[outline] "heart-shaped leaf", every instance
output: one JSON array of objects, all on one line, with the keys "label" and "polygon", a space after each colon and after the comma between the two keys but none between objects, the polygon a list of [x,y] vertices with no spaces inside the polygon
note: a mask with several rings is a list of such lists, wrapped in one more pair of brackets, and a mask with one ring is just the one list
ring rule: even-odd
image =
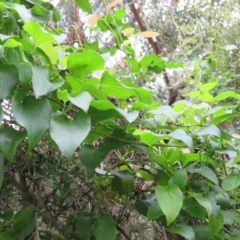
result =
[{"label": "heart-shaped leaf", "polygon": [[90,3],[89,0],[75,0],[76,3],[79,7],[81,9],[85,12],[90,13],[92,13],[92,8]]},{"label": "heart-shaped leaf", "polygon": [[168,225],[174,221],[178,215],[181,209],[183,201],[183,196],[181,190],[175,185],[167,185],[167,186],[160,187],[162,186],[157,186],[155,189],[157,200],[162,210],[166,217],[167,221],[167,225]]},{"label": "heart-shaped leaf", "polygon": [[0,152],[0,188],[1,188],[4,177],[4,168],[5,170],[4,163],[4,157]]},{"label": "heart-shaped leaf", "polygon": [[27,130],[28,140],[29,145],[28,146],[28,151],[29,151],[34,147],[35,147],[46,131],[49,127],[51,116],[51,111],[52,113],[51,107],[47,99],[46,98],[38,99],[37,99],[32,96],[28,96],[23,99],[23,101],[19,98],[19,94],[15,94],[15,95],[12,102],[12,109],[13,115],[17,123],[22,126]]},{"label": "heart-shaped leaf", "polygon": [[191,137],[190,136],[186,134],[186,132],[180,129],[178,129],[173,132],[169,134],[172,138],[179,140],[185,143],[189,149],[190,148],[192,151],[193,147],[193,141]]},{"label": "heart-shaped leaf", "polygon": [[18,81],[18,72],[16,67],[12,66],[0,66],[0,99],[6,98],[12,91],[15,87]]},{"label": "heart-shaped leaf", "polygon": [[69,94],[68,96],[69,100],[75,105],[82,109],[83,111],[87,112],[88,110],[92,99],[91,95],[87,92],[81,92],[81,93],[73,97],[72,98]]},{"label": "heart-shaped leaf", "polygon": [[13,160],[14,154],[16,149],[18,145],[26,136],[26,131],[22,132],[16,130],[12,128],[8,128],[6,129],[2,129],[4,130],[0,131],[0,148],[1,152],[5,155],[8,160],[12,162]]},{"label": "heart-shaped leaf", "polygon": [[170,228],[169,231],[173,233],[176,233],[184,237],[185,239],[190,240],[195,240],[195,232],[194,232],[192,227],[185,224],[175,224],[177,225],[173,227],[175,228]]},{"label": "heart-shaped leaf", "polygon": [[46,67],[36,66],[32,66],[32,74],[33,72],[32,79],[33,89],[35,94],[37,98],[40,96],[44,95],[49,92],[52,86],[51,82],[49,80],[49,73]]},{"label": "heart-shaped leaf", "polygon": [[34,230],[36,221],[35,220],[35,210],[36,210],[35,206],[31,205],[28,206],[20,211],[14,216],[13,223],[13,229],[15,230],[16,234],[20,239],[24,239]]},{"label": "heart-shaped leaf", "polygon": [[93,232],[96,239],[97,240],[112,240],[116,238],[116,226],[115,222],[113,218],[110,214],[105,214],[98,218],[94,227],[94,228]]},{"label": "heart-shaped leaf", "polygon": [[70,121],[65,115],[61,115],[53,119],[52,120],[50,126],[50,133],[51,137],[56,143],[62,153],[69,159],[71,159],[72,155],[77,148],[82,142],[88,134],[91,128],[91,120],[89,116],[85,113],[81,111],[77,113],[74,120]]},{"label": "heart-shaped leaf", "polygon": [[67,65],[69,70],[70,70],[74,71],[78,73],[82,76],[86,76],[92,72],[95,71],[104,69],[103,68],[105,63],[104,62],[103,58],[96,52],[92,50],[89,50],[82,53],[73,53],[69,55]]}]

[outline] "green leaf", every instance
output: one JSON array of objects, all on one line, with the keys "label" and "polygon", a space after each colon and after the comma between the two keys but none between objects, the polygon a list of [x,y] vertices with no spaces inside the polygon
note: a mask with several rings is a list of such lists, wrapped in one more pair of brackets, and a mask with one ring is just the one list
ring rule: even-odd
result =
[{"label": "green leaf", "polygon": [[195,198],[191,197],[188,197],[184,199],[183,205],[182,209],[186,211],[189,215],[195,218],[197,218],[201,219],[205,221],[206,217],[206,212],[205,208],[198,203]]},{"label": "green leaf", "polygon": [[104,61],[100,54],[99,55],[96,51],[90,50],[89,50],[82,53],[71,53],[68,57],[67,62],[67,66],[69,70],[74,71],[78,73],[82,76],[84,77],[95,71],[102,70],[104,67],[105,62]]},{"label": "green leaf", "polygon": [[140,140],[141,142],[146,144],[150,146],[156,142],[164,139],[169,139],[169,136],[168,135],[164,135],[156,134],[147,130],[136,129],[133,134],[135,136],[140,136]]},{"label": "green leaf", "polygon": [[210,231],[210,233],[212,237],[216,235],[222,228],[224,223],[224,217],[220,210],[217,215],[211,214],[208,225],[209,225]]},{"label": "green leaf", "polygon": [[162,210],[166,217],[167,221],[167,225],[168,225],[174,221],[178,215],[181,209],[183,201],[183,196],[181,190],[175,185],[167,185],[169,186],[160,187],[162,186],[157,186],[155,189],[157,200]]},{"label": "green leaf", "polygon": [[3,99],[7,97],[11,94],[15,87],[18,81],[18,71],[16,67],[14,66],[0,66],[0,99]]},{"label": "green leaf", "polygon": [[8,210],[4,210],[0,215],[0,218],[4,220],[8,220],[6,221],[12,220],[12,219],[14,215],[14,211],[10,210],[6,209]]},{"label": "green leaf", "polygon": [[4,172],[5,168],[4,163],[4,155],[3,157],[2,153],[0,153],[0,190],[1,188],[4,177]]},{"label": "green leaf", "polygon": [[240,174],[230,174],[224,178],[222,183],[222,187],[224,191],[230,191],[236,189],[240,184]]},{"label": "green leaf", "polygon": [[23,21],[26,22],[27,22],[31,19],[31,15],[27,9],[25,5],[21,4],[17,4],[9,2],[6,2],[5,4],[7,8],[9,8],[15,10]]},{"label": "green leaf", "polygon": [[68,96],[69,100],[75,105],[82,109],[83,111],[87,112],[88,110],[92,99],[91,95],[87,92],[81,92],[81,93],[73,97],[72,98],[69,94]]},{"label": "green leaf", "polygon": [[219,123],[228,121],[229,119],[233,119],[240,116],[238,115],[240,114],[224,114],[224,115],[217,117],[213,118],[210,122],[211,124],[215,124],[215,125]]},{"label": "green leaf", "polygon": [[105,71],[102,76],[101,81],[101,90],[109,97],[115,97],[121,99],[126,99],[136,94],[135,93],[135,92],[129,88],[123,86],[116,78]]},{"label": "green leaf", "polygon": [[190,240],[195,240],[195,232],[194,232],[192,227],[185,224],[177,224],[172,228],[168,229],[170,232],[178,234],[184,237],[185,239]]},{"label": "green leaf", "polygon": [[68,92],[65,88],[64,90],[57,89],[57,98],[62,101],[64,102],[62,103],[66,104],[68,101],[69,100],[68,96]]},{"label": "green leaf", "polygon": [[179,169],[175,171],[173,175],[169,181],[169,184],[174,184],[178,186],[182,192],[185,192],[185,186],[187,182],[187,173],[185,169]]},{"label": "green leaf", "polygon": [[195,233],[196,239],[197,240],[210,240],[210,231],[208,226],[206,225],[197,225],[193,226],[193,229]]},{"label": "green leaf", "polygon": [[185,143],[189,149],[190,148],[192,151],[193,147],[193,142],[192,138],[188,135],[187,136],[186,132],[181,129],[179,129],[175,130],[176,131],[170,133],[169,136],[170,136],[175,139],[179,140]]},{"label": "green leaf", "polygon": [[90,15],[92,12],[92,8],[90,3],[89,0],[75,0],[76,3],[79,7],[81,9],[85,12],[89,13]]},{"label": "green leaf", "polygon": [[2,233],[0,233],[0,239],[7,240],[15,240],[16,238],[16,234],[14,230],[8,230]]},{"label": "green leaf", "polygon": [[224,193],[219,192],[221,193],[216,194],[216,201],[217,205],[219,205],[220,206],[222,210],[228,210],[231,204],[231,201],[227,194],[223,192]]},{"label": "green leaf", "polygon": [[127,171],[117,171],[113,172],[113,174],[114,177],[112,181],[113,189],[114,189],[118,192],[120,196],[125,194],[127,197],[133,188],[134,184],[134,175],[131,174]]},{"label": "green leaf", "polygon": [[148,209],[147,214],[148,221],[149,220],[155,220],[164,215],[164,214],[159,205],[158,202],[153,203]]},{"label": "green leaf", "polygon": [[22,132],[16,130],[12,128],[5,128],[7,129],[2,129],[0,132],[0,149],[1,151],[9,161],[13,162],[14,156],[16,149],[19,144],[26,136],[26,131]]},{"label": "green leaf", "polygon": [[87,213],[81,213],[81,214],[77,219],[76,224],[76,228],[78,235],[78,236],[80,240],[84,240],[88,238],[92,229],[92,223],[91,216]]},{"label": "green leaf", "polygon": [[160,106],[159,108],[160,112],[166,116],[174,122],[176,121],[176,116],[177,118],[176,112],[169,106]]},{"label": "green leaf", "polygon": [[97,240],[114,240],[116,237],[116,225],[113,218],[110,214],[105,214],[101,216],[98,218],[96,223],[95,224],[93,232],[96,239]]},{"label": "green leaf", "polygon": [[199,204],[205,208],[207,213],[210,219],[210,216],[212,212],[212,206],[210,201],[206,198],[200,194],[196,193],[189,193],[189,195],[195,198]]},{"label": "green leaf", "polygon": [[50,133],[51,137],[56,143],[62,153],[69,159],[71,159],[72,155],[77,148],[87,136],[91,128],[91,121],[89,116],[83,112],[82,111],[77,113],[73,121],[70,121],[65,115],[61,115],[56,117],[51,121],[50,128]]},{"label": "green leaf", "polygon": [[234,98],[239,100],[240,99],[240,95],[239,95],[236,93],[232,91],[225,91],[227,92],[223,92],[219,94],[214,98],[214,102],[219,101],[225,100],[227,98]]},{"label": "green leaf", "polygon": [[185,153],[180,156],[180,161],[182,162],[183,166],[185,166],[191,162],[195,162],[199,161],[203,162],[210,163],[214,166],[215,166],[215,164],[213,160],[207,156],[203,154],[200,155],[196,153]]},{"label": "green leaf", "polygon": [[189,172],[194,173],[198,173],[205,177],[217,185],[218,185],[218,179],[216,175],[209,167],[205,166],[201,166],[200,168],[196,168],[189,170]]},{"label": "green leaf", "polygon": [[15,94],[12,103],[12,109],[13,115],[17,123],[22,126],[27,130],[28,140],[28,151],[29,151],[34,147],[35,147],[46,131],[49,127],[51,116],[51,106],[46,98],[38,99],[36,99],[32,96],[28,96],[23,99],[23,101],[19,98],[19,94]]},{"label": "green leaf", "polygon": [[49,73],[47,68],[42,66],[32,66],[32,74],[33,72],[32,79],[33,89],[37,99],[40,96],[44,95],[49,92],[52,86],[51,82],[49,80]]},{"label": "green leaf", "polygon": [[1,106],[0,107],[0,127],[2,125],[3,115],[3,110]]},{"label": "green leaf", "polygon": [[202,129],[195,132],[198,136],[209,135],[216,136],[220,138],[221,136],[221,132],[218,127],[215,127],[217,126],[211,124],[211,125],[208,126]]},{"label": "green leaf", "polygon": [[[109,116],[107,117],[108,119],[114,117],[116,118],[123,117],[130,123],[132,122],[138,117],[139,113],[139,112],[135,110],[131,112],[127,112],[117,107],[112,103],[108,101],[102,100],[100,101],[92,101],[91,104],[92,107],[96,108],[101,111],[100,113],[96,113],[95,117],[92,117],[93,118],[97,119],[99,114],[100,115],[100,117],[102,113],[105,117],[104,111],[107,110],[114,110],[112,116]],[[89,114],[92,116],[92,111],[94,110],[90,108],[89,110]],[[100,119],[99,121],[101,121]]]},{"label": "green leaf", "polygon": [[140,199],[138,199],[135,203],[135,209],[141,214],[145,216],[147,216],[147,213],[150,206],[156,202],[156,196],[153,194],[149,194],[145,196]]},{"label": "green leaf", "polygon": [[93,174],[95,170],[99,165],[106,157],[109,152],[109,151],[123,147],[127,144],[114,139],[108,138],[106,138],[99,146],[98,148],[95,148],[91,145],[83,145],[81,148],[79,152],[79,156],[80,160],[85,166],[89,172]]},{"label": "green leaf", "polygon": [[202,91],[209,91],[215,88],[215,86],[219,83],[217,82],[210,82],[212,83],[201,84],[200,82],[199,89]]},{"label": "green leaf", "polygon": [[23,27],[23,28],[32,38],[35,46],[38,47],[38,46],[47,42],[56,43],[56,41],[52,36],[50,33],[46,33],[40,26],[39,24],[31,20],[30,21],[26,23]]},{"label": "green leaf", "polygon": [[13,223],[13,229],[16,233],[17,236],[24,239],[31,233],[32,233],[35,227],[35,206],[31,205],[28,206],[20,211],[14,216]]},{"label": "green leaf", "polygon": [[19,79],[22,84],[26,86],[27,85],[31,82],[33,73],[32,70],[31,66],[29,64],[25,63],[21,63],[21,64],[17,66],[19,73]]}]

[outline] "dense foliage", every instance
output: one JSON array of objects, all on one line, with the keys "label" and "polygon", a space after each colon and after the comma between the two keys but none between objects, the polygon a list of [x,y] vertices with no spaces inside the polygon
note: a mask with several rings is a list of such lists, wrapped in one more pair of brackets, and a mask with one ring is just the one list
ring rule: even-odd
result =
[{"label": "dense foliage", "polygon": [[[102,16],[92,15],[90,21],[93,31],[110,32],[113,37],[111,47],[100,48],[98,42],[82,41],[76,30],[79,47],[66,43],[64,34],[61,29],[50,26],[49,21],[57,22],[60,16],[49,2],[26,0],[0,1],[1,20],[0,29],[0,97],[2,104],[0,111],[1,126],[0,133],[0,183],[1,187],[0,202],[0,239],[10,240],[17,239],[81,240],[86,239],[106,240],[123,239],[186,239],[190,240],[215,239],[240,239],[239,196],[240,184],[239,163],[240,159],[238,155],[240,148],[238,135],[231,132],[233,119],[238,117],[238,102],[240,98],[237,91],[228,90],[220,92],[221,86],[217,80],[225,77],[227,73],[216,72],[216,56],[213,52],[203,59],[196,60],[192,74],[194,80],[186,81],[191,92],[185,93],[182,100],[172,102],[172,105],[165,105],[156,98],[155,94],[141,85],[150,81],[153,74],[167,74],[165,69],[177,69],[184,66],[184,62],[171,62],[165,60],[154,52],[140,58],[136,57],[134,47],[129,39],[134,34],[148,39],[157,36],[156,32],[144,31],[134,28],[125,21],[126,13],[116,0],[106,5],[106,14]],[[115,54],[118,49],[124,52],[126,56],[112,68],[108,68],[108,59]],[[76,0],[77,6],[87,13],[92,14],[91,4],[86,0]]]}]

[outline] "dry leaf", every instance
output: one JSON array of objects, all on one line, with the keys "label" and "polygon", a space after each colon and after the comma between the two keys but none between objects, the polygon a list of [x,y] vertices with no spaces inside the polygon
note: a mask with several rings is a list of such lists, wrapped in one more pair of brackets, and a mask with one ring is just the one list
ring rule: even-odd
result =
[{"label": "dry leaf", "polygon": [[91,26],[92,27],[97,23],[100,18],[100,16],[98,15],[94,15],[90,17],[89,22]]},{"label": "dry leaf", "polygon": [[109,3],[106,7],[107,10],[109,10],[119,3],[121,1],[119,0],[114,0],[113,2]]},{"label": "dry leaf", "polygon": [[125,64],[124,61],[118,61],[118,63],[117,61],[118,65],[122,67],[123,68],[125,68]]},{"label": "dry leaf", "polygon": [[146,32],[141,32],[140,35],[145,38],[149,38],[158,36],[159,34],[160,33],[149,31],[144,31]]},{"label": "dry leaf", "polygon": [[133,28],[127,28],[121,31],[122,33],[128,35],[126,34],[130,34],[134,33],[135,29]]}]

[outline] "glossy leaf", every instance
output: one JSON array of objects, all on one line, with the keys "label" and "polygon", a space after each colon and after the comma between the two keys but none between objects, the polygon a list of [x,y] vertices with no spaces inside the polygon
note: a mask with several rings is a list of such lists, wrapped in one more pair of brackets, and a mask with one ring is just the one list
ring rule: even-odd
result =
[{"label": "glossy leaf", "polygon": [[14,2],[7,2],[5,3],[4,3],[6,7],[11,9],[15,10],[22,19],[24,22],[28,22],[30,20],[31,16],[31,15],[27,9],[25,5],[13,3]]},{"label": "glossy leaf", "polygon": [[4,178],[4,172],[5,168],[4,163],[4,155],[3,157],[2,153],[0,153],[0,188],[1,190],[3,180]]},{"label": "glossy leaf", "polygon": [[98,218],[96,223],[95,224],[93,232],[96,240],[112,240],[116,238],[116,227],[115,222],[113,218],[110,214],[105,214],[101,216]]},{"label": "glossy leaf", "polygon": [[210,240],[210,231],[208,226],[206,225],[196,225],[192,227],[194,228],[193,229],[195,233],[196,240]]},{"label": "glossy leaf", "polygon": [[186,132],[181,129],[179,129],[175,130],[176,131],[170,133],[169,135],[173,138],[181,141],[185,143],[189,149],[190,147],[191,151],[193,148],[193,142],[192,138],[188,135],[187,136]]},{"label": "glossy leaf", "polygon": [[77,219],[76,224],[76,229],[78,234],[79,240],[84,240],[88,238],[92,229],[92,223],[91,216],[88,216],[90,215],[86,213],[82,213]]},{"label": "glossy leaf", "polygon": [[178,234],[184,237],[185,239],[190,240],[195,240],[195,232],[194,232],[192,227],[185,224],[176,224],[174,227],[169,229],[170,232]]},{"label": "glossy leaf", "polygon": [[16,238],[16,232],[13,230],[7,230],[7,231],[0,233],[0,239],[9,240],[15,240]]},{"label": "glossy leaf", "polygon": [[155,203],[156,203],[156,196],[153,194],[147,194],[146,196],[142,197],[143,198],[137,200],[135,203],[135,207],[137,211],[141,214],[145,216],[147,216],[148,211],[149,207]]},{"label": "glossy leaf", "polygon": [[219,211],[217,215],[213,214],[211,214],[208,225],[209,225],[210,231],[210,233],[212,237],[216,235],[222,228],[224,223],[224,218],[223,214]]},{"label": "glossy leaf", "polygon": [[92,8],[90,3],[89,0],[75,0],[76,3],[79,7],[81,9],[85,12],[90,13],[88,14],[92,13]]},{"label": "glossy leaf", "polygon": [[116,171],[112,173],[114,177],[112,181],[112,185],[114,189],[118,192],[120,196],[123,195],[129,196],[128,195],[131,191],[133,189],[134,183],[134,175],[129,173],[128,171]]},{"label": "glossy leaf", "polygon": [[69,100],[75,105],[82,109],[83,111],[87,112],[89,108],[92,98],[90,94],[87,92],[81,92],[81,93],[73,97],[72,97],[68,95]]},{"label": "glossy leaf", "polygon": [[159,107],[159,110],[166,116],[174,122],[176,121],[176,116],[177,118],[176,112],[169,106],[163,106]]},{"label": "glossy leaf", "polygon": [[32,233],[35,227],[35,207],[32,205],[30,205],[20,211],[14,216],[13,223],[13,229],[16,233],[17,236],[24,239],[31,233]]},{"label": "glossy leaf", "polygon": [[51,107],[47,99],[45,98],[40,99],[36,99],[32,96],[28,96],[23,99],[23,101],[19,98],[19,94],[16,94],[13,99],[12,104],[12,109],[14,117],[17,123],[22,126],[27,130],[28,142],[28,151],[30,151],[33,147],[37,146],[36,145],[45,133],[46,131],[49,127],[51,116]]},{"label": "glossy leaf", "polygon": [[50,133],[51,137],[56,143],[62,153],[69,159],[71,159],[72,155],[77,148],[82,142],[85,139],[89,132],[91,127],[91,121],[89,116],[83,112],[78,112],[75,117],[73,121],[70,121],[66,116],[62,115],[58,116],[53,119],[52,120],[50,126]]},{"label": "glossy leaf", "polygon": [[1,106],[0,107],[0,127],[2,125],[3,115],[3,110]]},{"label": "glossy leaf", "polygon": [[174,184],[178,186],[182,192],[185,192],[185,186],[187,182],[187,173],[185,169],[179,169],[175,171],[173,175],[169,181],[169,184]]},{"label": "glossy leaf", "polygon": [[34,45],[37,46],[38,46],[47,42],[55,43],[56,42],[55,40],[50,33],[48,33],[44,32],[42,28],[41,28],[39,24],[31,20],[32,21],[27,22],[23,27],[23,28],[33,39]]},{"label": "glossy leaf", "polygon": [[221,133],[219,129],[219,128],[214,125],[210,125],[196,132],[197,135],[200,136],[207,135],[211,135],[216,136],[220,138],[221,137]]},{"label": "glossy leaf", "polygon": [[92,50],[89,50],[82,53],[73,53],[68,56],[67,65],[69,70],[77,72],[82,76],[86,76],[92,72],[95,71],[102,70],[105,64],[103,59],[100,54]]},{"label": "glossy leaf", "polygon": [[25,63],[20,63],[22,64],[18,65],[19,77],[20,82],[24,85],[28,85],[31,82],[33,73],[32,70],[31,66],[30,65]]},{"label": "glossy leaf", "polygon": [[101,83],[101,89],[107,96],[112,97],[116,97],[120,99],[125,99],[134,95],[135,95],[135,92],[132,90],[123,86],[115,77],[111,75],[107,72],[104,72],[102,76]]},{"label": "glossy leaf", "polygon": [[159,205],[158,202],[153,203],[148,209],[147,214],[148,221],[149,220],[155,220],[164,215],[164,214]]},{"label": "glossy leaf", "polygon": [[240,186],[240,174],[231,174],[227,176],[223,179],[222,186],[223,190],[225,191],[229,191],[233,190],[239,186]]},{"label": "glossy leaf", "polygon": [[159,186],[155,188],[155,192],[156,194],[157,200],[163,212],[166,217],[167,221],[167,225],[168,225],[174,221],[178,215],[181,209],[183,201],[183,197],[182,193],[178,187],[179,186],[173,185],[169,185],[167,186],[161,187]]},{"label": "glossy leaf", "polygon": [[21,132],[16,130],[12,128],[8,128],[0,130],[0,149],[1,151],[9,161],[13,162],[16,149],[21,141],[27,136],[26,131]]},{"label": "glossy leaf", "polygon": [[99,146],[98,148],[95,148],[91,145],[83,145],[80,150],[79,152],[79,156],[80,160],[85,166],[90,173],[94,173],[95,170],[99,165],[106,157],[109,152],[109,151],[120,148],[126,145],[126,143],[119,141],[114,139],[106,138]]},{"label": "glossy leaf", "polygon": [[11,94],[15,87],[18,81],[18,71],[16,67],[12,66],[0,66],[0,100],[5,98]]},{"label": "glossy leaf", "polygon": [[202,166],[199,168],[195,168],[190,171],[192,173],[196,173],[200,174],[208,179],[217,185],[218,185],[218,179],[216,175],[211,169],[212,168],[210,168],[206,166]]},{"label": "glossy leaf", "polygon": [[37,99],[40,96],[44,95],[49,92],[52,86],[51,82],[49,80],[49,73],[47,68],[46,67],[36,66],[32,66],[32,79],[33,89]]},{"label": "glossy leaf", "polygon": [[202,195],[197,193],[191,193],[190,195],[194,197],[200,205],[204,207],[205,208],[208,215],[210,218],[210,216],[212,212],[212,206],[210,201]]},{"label": "glossy leaf", "polygon": [[206,219],[206,212],[205,208],[198,203],[195,198],[191,197],[187,197],[189,198],[185,198],[184,200],[182,209],[186,211],[189,215],[195,218],[198,218],[204,220]]}]

